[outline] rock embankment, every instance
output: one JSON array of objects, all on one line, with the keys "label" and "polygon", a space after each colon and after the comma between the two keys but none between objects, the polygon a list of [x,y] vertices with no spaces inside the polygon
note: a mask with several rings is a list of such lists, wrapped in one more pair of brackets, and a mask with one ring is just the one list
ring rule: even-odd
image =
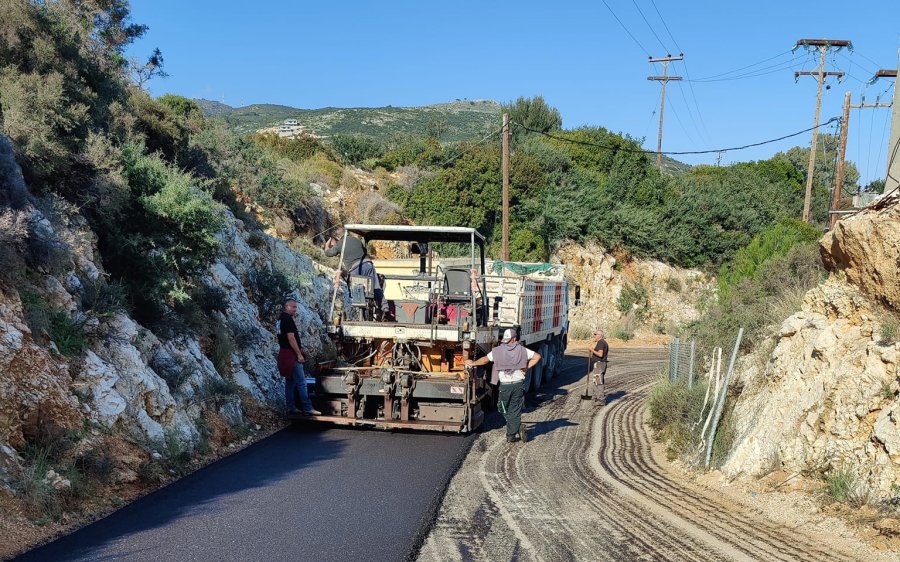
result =
[{"label": "rock embankment", "polygon": [[566,266],[566,273],[570,282],[580,286],[581,304],[573,309],[570,316],[572,333],[586,337],[595,329],[600,328],[613,337],[627,336],[642,337],[673,333],[678,326],[698,318],[701,302],[715,293],[715,281],[701,271],[677,268],[655,260],[620,260],[603,248],[593,243],[584,246],[568,242],[557,250],[556,259]]},{"label": "rock embankment", "polygon": [[736,447],[723,469],[727,475],[760,475],[776,469],[789,472],[827,475],[839,471],[849,472],[856,494],[866,497],[885,498],[897,495],[896,485],[900,482],[900,344],[895,333],[897,306],[900,301],[900,229],[900,208],[895,200],[890,208],[865,212],[843,221],[821,241],[823,261],[832,273],[827,281],[807,294],[801,310],[783,322],[770,357],[746,357],[737,374],[737,383],[743,387],[734,411],[737,430]]},{"label": "rock embankment", "polygon": [[[10,287],[0,291],[0,485],[12,485],[23,463],[19,454],[26,445],[40,441],[49,427],[56,431],[82,431],[86,428],[122,437],[146,447],[143,457],[124,459],[116,474],[130,475],[156,451],[163,451],[174,442],[189,451],[209,436],[210,414],[239,434],[245,430],[248,401],[256,406],[280,406],[283,391],[273,356],[277,347],[270,320],[277,311],[285,281],[298,301],[297,321],[303,345],[312,361],[330,353],[324,327],[331,299],[331,276],[282,241],[249,229],[229,213],[224,228],[218,235],[221,251],[201,280],[215,300],[206,322],[214,321],[222,326],[221,337],[229,340],[227,347],[183,329],[156,333],[121,311],[100,313],[86,305],[89,288],[105,282],[105,273],[96,248],[96,237],[76,209],[66,209],[51,221],[45,213],[29,205],[17,212],[34,226],[32,235],[41,239],[40,244],[57,246],[67,258],[62,272],[38,272],[22,293]],[[46,329],[34,334],[32,326],[46,324],[28,315],[64,314],[86,342],[79,353],[60,353],[61,344]],[[17,166],[10,172],[22,178]]]}]

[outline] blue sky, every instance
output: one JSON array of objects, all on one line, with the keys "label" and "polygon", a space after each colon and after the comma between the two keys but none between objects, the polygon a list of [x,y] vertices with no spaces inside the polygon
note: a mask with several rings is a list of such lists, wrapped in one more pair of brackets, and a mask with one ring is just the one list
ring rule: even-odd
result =
[{"label": "blue sky", "polygon": [[[462,98],[508,101],[520,96],[542,95],[562,112],[565,128],[588,124],[647,138],[645,146],[655,149],[660,85],[645,78],[660,71],[647,63],[647,55],[684,52],[687,64],[673,63],[672,72],[697,80],[717,76],[715,81],[669,84],[663,150],[704,150],[735,146],[777,137],[812,126],[815,100],[815,78],[805,77],[795,84],[793,69],[813,70],[816,64],[802,51],[788,53],[798,38],[851,39],[856,49],[828,56],[828,69],[850,73],[841,85],[832,80],[823,100],[822,120],[839,115],[844,91],[852,91],[855,104],[863,92],[869,102],[883,92],[883,100],[892,98],[892,81],[883,79],[871,87],[864,84],[877,67],[896,68],[900,43],[900,4],[897,0],[861,5],[834,0],[812,3],[765,0],[654,0],[605,0],[637,40],[630,38],[601,1],[435,2],[416,1],[240,2],[233,0],[133,0],[133,19],[150,26],[149,32],[131,48],[130,55],[144,57],[157,45],[163,52],[170,77],[149,83],[153,95],[169,92],[224,101],[229,104],[278,103],[304,108],[420,105]],[[848,158],[859,163],[864,182],[884,175],[889,109],[852,112]],[[809,133],[780,143],[722,155],[723,162],[767,158],[776,151],[809,142]],[[688,163],[714,163],[716,155],[680,157]],[[743,71],[720,75],[759,62]],[[663,15],[671,37],[656,11]]]}]

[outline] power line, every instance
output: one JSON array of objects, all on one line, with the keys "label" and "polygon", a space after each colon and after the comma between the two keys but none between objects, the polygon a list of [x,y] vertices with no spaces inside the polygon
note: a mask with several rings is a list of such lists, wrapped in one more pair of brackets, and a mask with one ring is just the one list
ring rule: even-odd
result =
[{"label": "power line", "polygon": [[663,51],[667,53],[671,53],[671,52],[662,41],[661,39],[649,22],[645,16],[643,12],[635,0],[631,0],[643,20],[663,49]]},{"label": "power line", "polygon": [[[833,117],[827,121],[816,126],[811,127],[779,137],[767,140],[734,147],[694,151],[662,151],[661,154],[666,155],[694,155],[736,151],[774,143],[804,134],[812,131],[818,128],[824,127],[841,119],[838,117]],[[639,148],[637,149],[625,147],[609,146],[591,142],[572,139],[530,128],[521,124],[518,124],[522,129],[532,133],[536,133],[549,138],[569,143],[595,147],[601,149],[614,151],[640,153],[655,154],[658,152]]]},{"label": "power line", "polygon": [[678,44],[665,21],[658,8],[656,5],[654,0],[650,0],[651,4],[662,22],[669,36],[672,40],[679,52],[683,52],[683,51]]},{"label": "power line", "polygon": [[[705,81],[736,73],[759,65],[781,57],[787,54],[792,54],[792,49],[771,57],[743,67],[726,72],[697,79],[695,81]],[[762,70],[761,68],[756,70]]]},{"label": "power line", "polygon": [[479,140],[471,144],[467,149],[452,157],[440,165],[439,167],[445,167],[452,163],[463,156],[473,151],[480,145],[495,135],[500,134],[503,130],[502,126],[498,129],[493,131],[486,136]]},{"label": "power line", "polygon": [[671,99],[667,93],[666,95],[668,102],[675,117],[681,129],[685,134],[691,144],[698,144],[687,130],[680,118],[679,114],[675,108],[675,105],[671,101]]},{"label": "power line", "polygon": [[712,78],[694,79],[690,82],[697,83],[707,83],[736,80],[759,77],[780,72],[786,69],[790,69],[794,68],[799,64],[807,64],[811,59],[811,55],[807,54],[804,58],[795,57],[787,61],[783,61],[766,67],[759,68],[747,73],[738,75],[719,78]]},{"label": "power line", "polygon": [[887,124],[890,119],[890,114],[886,114],[885,117],[882,133],[881,140],[879,144],[879,149],[876,164],[881,161],[882,153],[884,149],[885,145],[884,141],[887,129]]},{"label": "power line", "polygon": [[[692,83],[686,59],[684,60],[685,74],[687,78],[688,85],[693,103],[699,120],[702,127],[702,133],[698,128],[698,133],[705,138],[708,145],[712,145],[711,138],[700,108]],[[650,0],[651,4],[664,27],[669,37],[673,42],[677,50],[682,53],[684,52],[678,43],[657,6],[654,0]],[[690,114],[690,106],[689,111]]]},{"label": "power line", "polygon": [[637,39],[625,25],[612,9],[606,1],[607,0],[601,0],[608,10],[613,16],[619,24],[623,29],[629,36],[639,47],[648,57],[648,58],[653,56],[650,53]]}]

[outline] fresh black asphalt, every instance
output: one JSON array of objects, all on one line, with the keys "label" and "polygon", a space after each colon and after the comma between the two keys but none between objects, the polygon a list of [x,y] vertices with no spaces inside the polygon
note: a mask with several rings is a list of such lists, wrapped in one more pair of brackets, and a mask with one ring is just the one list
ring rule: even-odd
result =
[{"label": "fresh black asphalt", "polygon": [[295,426],[281,431],[149,495],[84,528],[15,559],[20,561],[179,560],[223,562],[233,560],[396,561],[408,559],[416,551],[434,516],[447,485],[474,438],[455,435]]}]

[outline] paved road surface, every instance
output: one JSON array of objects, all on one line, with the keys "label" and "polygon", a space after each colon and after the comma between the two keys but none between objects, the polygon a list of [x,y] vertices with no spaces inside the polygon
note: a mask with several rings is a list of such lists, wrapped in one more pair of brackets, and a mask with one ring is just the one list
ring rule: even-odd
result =
[{"label": "paved road surface", "polygon": [[469,447],[472,438],[446,434],[394,433],[361,430],[289,428],[156,492],[79,531],[19,557],[20,561],[181,560],[221,562],[235,560],[395,561],[407,559],[425,534],[449,479]]}]

